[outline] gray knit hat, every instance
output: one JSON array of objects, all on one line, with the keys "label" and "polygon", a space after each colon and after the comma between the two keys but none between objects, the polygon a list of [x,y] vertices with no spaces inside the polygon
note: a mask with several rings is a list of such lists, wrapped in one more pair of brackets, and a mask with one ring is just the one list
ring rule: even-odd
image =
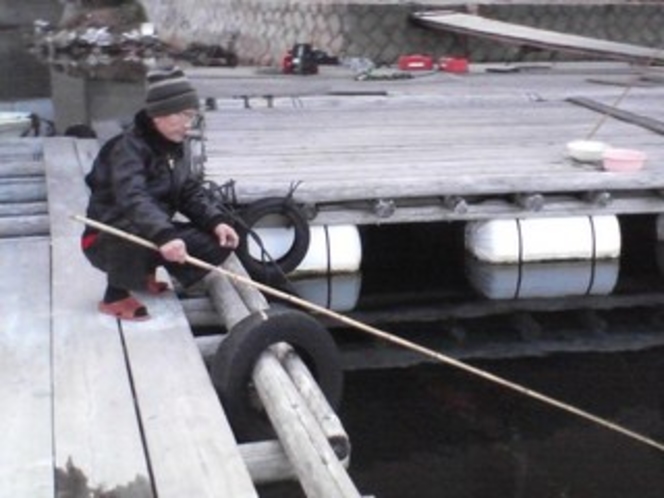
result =
[{"label": "gray knit hat", "polygon": [[146,109],[147,113],[150,117],[164,116],[177,113],[186,110],[199,108],[199,99],[195,90],[183,72],[178,66],[166,69],[155,69],[148,72],[147,77]]}]

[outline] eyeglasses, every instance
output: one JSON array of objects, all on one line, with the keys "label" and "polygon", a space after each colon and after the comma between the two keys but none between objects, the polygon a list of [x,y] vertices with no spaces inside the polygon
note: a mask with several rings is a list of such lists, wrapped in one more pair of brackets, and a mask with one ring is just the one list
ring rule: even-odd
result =
[{"label": "eyeglasses", "polygon": [[176,115],[180,118],[186,120],[190,122],[193,122],[199,118],[200,114],[198,111],[192,110],[187,110],[176,113]]}]

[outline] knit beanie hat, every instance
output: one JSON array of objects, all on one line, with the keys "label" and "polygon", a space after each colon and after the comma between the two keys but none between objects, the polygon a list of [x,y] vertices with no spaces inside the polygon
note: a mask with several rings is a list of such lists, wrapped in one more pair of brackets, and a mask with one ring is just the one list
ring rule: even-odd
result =
[{"label": "knit beanie hat", "polygon": [[171,115],[186,110],[199,108],[199,101],[197,93],[183,72],[178,66],[166,69],[155,69],[148,72],[147,77],[146,109],[148,116],[153,117]]}]

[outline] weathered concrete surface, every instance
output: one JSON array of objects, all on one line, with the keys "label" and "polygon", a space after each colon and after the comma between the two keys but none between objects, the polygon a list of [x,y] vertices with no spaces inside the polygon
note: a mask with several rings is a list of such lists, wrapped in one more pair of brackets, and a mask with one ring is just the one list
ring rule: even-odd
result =
[{"label": "weathered concrete surface", "polygon": [[[399,0],[291,0],[286,2],[273,0],[140,0],[163,39],[180,44],[196,41],[228,47],[233,38],[241,62],[256,64],[278,64],[285,53],[295,43],[308,42],[331,55],[369,58],[376,62],[392,63],[402,53],[426,53],[437,56],[467,55],[476,61],[499,61],[521,56],[514,47],[427,30],[408,23],[408,16],[412,11],[447,8],[478,13],[492,18],[544,28],[650,46],[664,46],[664,32],[660,29],[664,21],[664,7],[661,2],[642,0],[548,0],[477,0],[470,2],[455,0],[431,0],[419,5]],[[540,60],[552,57],[550,53],[529,53],[529,60]],[[558,59],[567,59],[566,55],[558,54]]]}]

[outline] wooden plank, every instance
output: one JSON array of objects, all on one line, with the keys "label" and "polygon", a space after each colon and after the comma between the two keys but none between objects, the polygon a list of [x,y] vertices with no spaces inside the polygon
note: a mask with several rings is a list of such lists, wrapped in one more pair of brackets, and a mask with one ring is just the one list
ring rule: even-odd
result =
[{"label": "wooden plank", "polygon": [[70,493],[78,477],[84,476],[90,489],[101,487],[122,497],[152,498],[153,494],[123,348],[117,320],[97,313],[96,306],[105,286],[103,275],[88,264],[80,250],[79,237],[82,228],[71,220],[70,216],[83,210],[87,200],[74,139],[48,139],[45,144],[45,156],[49,194],[48,198],[52,230],[53,362],[55,457],[58,493]]},{"label": "wooden plank", "polygon": [[0,216],[0,238],[38,236],[42,236],[49,235],[49,219],[47,214],[39,215],[5,216]]},{"label": "wooden plank", "polygon": [[568,99],[569,102],[594,110],[604,115],[613,117],[647,129],[661,135],[664,134],[664,122],[646,116],[642,116],[635,113],[604,104],[588,98],[580,97],[573,97]]},{"label": "wooden plank", "polygon": [[449,11],[428,11],[411,14],[412,19],[423,25],[434,29],[476,36],[484,37],[502,42],[536,47],[549,50],[555,50],[604,57],[610,59],[635,61],[649,64],[664,60],[664,54],[659,50],[646,47],[541,29],[485,18],[480,16]]},{"label": "wooden plank", "polygon": [[3,318],[0,330],[0,388],[0,425],[3,431],[3,441],[0,445],[0,496],[12,497],[52,498],[54,494],[52,432],[52,420],[50,305],[50,264],[49,243],[48,239],[24,239],[9,241],[0,241],[0,292],[3,297],[0,301],[0,314]]},{"label": "wooden plank", "polygon": [[152,319],[147,322],[122,324],[130,365],[157,493],[160,498],[178,498],[189,496],[200,498],[214,498],[224,496],[241,498],[258,496],[219,401],[180,304],[173,292],[159,296],[139,295],[140,299],[148,306]]}]

